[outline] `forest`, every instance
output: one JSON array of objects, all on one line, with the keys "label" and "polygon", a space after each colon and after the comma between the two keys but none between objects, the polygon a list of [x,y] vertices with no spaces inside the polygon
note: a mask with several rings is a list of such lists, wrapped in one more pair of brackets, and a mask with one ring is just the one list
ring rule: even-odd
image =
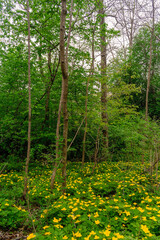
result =
[{"label": "forest", "polygon": [[160,4],[158,0],[31,0],[0,0],[0,148],[0,240],[27,240],[31,239],[44,240],[83,240],[104,239],[115,240],[122,239],[127,240],[160,239],[160,168],[159,164],[160,154],[160,15]]}]

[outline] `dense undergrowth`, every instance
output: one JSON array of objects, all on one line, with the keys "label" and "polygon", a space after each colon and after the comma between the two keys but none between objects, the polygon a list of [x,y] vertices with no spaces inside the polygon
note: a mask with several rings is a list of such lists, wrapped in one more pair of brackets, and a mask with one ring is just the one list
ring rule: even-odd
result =
[{"label": "dense undergrowth", "polygon": [[143,173],[144,165],[142,166],[137,162],[132,162],[106,163],[104,162],[99,164],[92,175],[93,165],[87,163],[82,170],[80,163],[69,163],[67,172],[68,176],[68,183],[65,196],[61,196],[61,178],[57,176],[55,188],[51,193],[50,186],[50,178],[52,171],[52,166],[35,167],[30,169],[29,194],[27,204],[21,199],[23,188],[23,175],[22,171],[3,171],[0,176],[0,228],[3,232],[8,231],[17,231],[21,228],[28,239],[47,240],[56,239],[60,240],[65,239],[72,239],[87,240],[98,239],[102,240],[109,239],[113,240],[122,239],[130,240],[141,239],[160,239],[160,194],[158,186],[158,181],[154,175],[152,177]]}]

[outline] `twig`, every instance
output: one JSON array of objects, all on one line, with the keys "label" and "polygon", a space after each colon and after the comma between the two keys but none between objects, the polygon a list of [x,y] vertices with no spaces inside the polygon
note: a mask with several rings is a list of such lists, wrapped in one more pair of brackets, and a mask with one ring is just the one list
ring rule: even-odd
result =
[{"label": "twig", "polygon": [[29,215],[32,221],[32,224],[34,232],[36,233],[36,230],[33,219],[30,209],[29,204],[29,194],[27,194],[27,199],[26,197],[28,211],[29,213]]},{"label": "twig", "polygon": [[8,161],[2,168],[2,170],[0,171],[0,175],[1,174],[8,163]]},{"label": "twig", "polygon": [[82,121],[73,139],[69,146],[68,146],[67,150],[68,152],[75,139],[84,121],[86,117],[87,116],[85,116]]}]

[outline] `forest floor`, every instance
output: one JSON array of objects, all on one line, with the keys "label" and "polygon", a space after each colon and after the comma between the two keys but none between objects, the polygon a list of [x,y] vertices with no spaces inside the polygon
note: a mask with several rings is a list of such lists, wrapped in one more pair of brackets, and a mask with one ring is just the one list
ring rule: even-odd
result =
[{"label": "forest floor", "polygon": [[108,239],[113,240],[122,239],[126,240],[145,239],[160,239],[160,190],[158,186],[158,181],[154,174],[151,176],[143,172],[144,166],[137,162],[126,162],[108,163],[102,162],[98,166],[92,175],[93,164],[87,163],[82,170],[80,163],[69,163],[67,168],[67,183],[66,194],[62,196],[61,191],[61,183],[60,170],[57,178],[54,191],[50,190],[51,165],[39,166],[35,167],[31,166],[29,184],[29,192],[27,204],[21,198],[23,190],[23,171],[10,171],[4,170],[0,176],[0,238],[5,240],[10,239],[19,240],[23,239],[52,240],[56,239],[60,240],[64,239],[73,240],[77,239],[82,240],[87,240],[98,239],[103,240]]}]

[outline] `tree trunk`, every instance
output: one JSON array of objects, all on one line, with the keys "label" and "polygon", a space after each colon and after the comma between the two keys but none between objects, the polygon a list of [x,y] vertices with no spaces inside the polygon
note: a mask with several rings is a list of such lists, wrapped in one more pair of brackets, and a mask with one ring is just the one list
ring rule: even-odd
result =
[{"label": "tree trunk", "polygon": [[60,125],[61,113],[62,106],[63,94],[63,80],[62,82],[62,87],[61,96],[59,104],[58,117],[57,121],[56,134],[56,160],[54,168],[52,173],[51,180],[51,189],[55,188],[54,187],[55,180],[58,164],[58,160],[59,162],[61,158],[61,154],[59,154],[60,149],[59,148],[59,143],[60,143],[59,141],[60,137],[59,133],[60,129]]},{"label": "tree trunk", "polygon": [[52,82],[52,77],[51,62],[51,51],[49,51],[48,54],[48,67],[50,75],[50,79],[48,83],[46,83],[46,94],[45,109],[45,116],[42,127],[42,131],[44,128],[44,127],[49,128],[49,107],[50,93],[51,89],[50,85]]},{"label": "tree trunk", "polygon": [[96,167],[98,163],[97,158],[97,156],[99,148],[99,128],[98,131],[96,141],[95,148],[94,161],[94,165],[92,170],[92,174],[93,174]]},{"label": "tree trunk", "polygon": [[[73,7],[73,0],[71,0],[70,19],[69,29],[67,45],[66,49],[66,53],[65,51],[65,47],[61,45],[61,44],[64,45],[65,29],[65,25],[66,9],[66,1],[62,1],[61,23],[60,30],[60,54],[61,68],[62,70],[62,61],[64,61],[66,66],[65,67],[67,73],[66,73],[62,71],[62,88],[60,101],[59,106],[57,123],[56,134],[56,160],[53,172],[51,178],[51,189],[55,188],[54,187],[56,172],[61,161],[63,162],[62,173],[62,177],[64,181],[64,183],[62,183],[62,190],[63,194],[65,192],[66,180],[66,171],[67,153],[67,143],[65,139],[63,143],[64,144],[66,144],[65,148],[64,150],[64,145],[63,146],[62,155],[62,159],[59,153],[59,143],[60,135],[59,137],[60,126],[60,122],[62,106],[64,102],[64,98],[66,98],[66,102],[67,101],[68,87],[68,52],[70,40],[71,30],[72,17]],[[64,119],[65,123],[63,127],[63,136],[64,138],[64,134],[67,139],[68,132],[68,118],[67,107],[67,103],[66,104],[66,109],[64,114],[64,105],[63,108],[63,116],[65,115]],[[67,74],[67,80],[63,79],[65,74]],[[65,16],[63,16],[64,19],[62,20],[62,14],[65,14]],[[67,132],[64,132],[64,127],[66,128]],[[64,94],[67,90],[67,94],[65,96]],[[61,59],[61,55],[65,55],[62,57]],[[63,157],[65,153],[65,158],[63,158]],[[64,85],[65,81],[67,83]],[[66,88],[67,86],[67,89],[63,89]],[[62,38],[63,41],[61,41]]]},{"label": "tree trunk", "polygon": [[86,92],[85,107],[85,126],[83,139],[83,143],[82,158],[82,168],[84,166],[85,156],[86,141],[87,129],[87,123],[88,125],[87,119],[87,115],[88,107],[87,109],[88,97],[88,92],[89,82],[89,78],[88,76],[86,88]]},{"label": "tree trunk", "polygon": [[104,8],[103,4],[103,0],[101,0],[101,7],[99,13],[100,11],[101,17],[100,27],[101,41],[101,73],[102,77],[101,86],[101,110],[102,124],[103,142],[104,154],[103,152],[104,157],[106,157],[106,153],[108,150],[108,124],[107,105],[107,85],[105,76],[106,74],[106,66],[107,68],[106,57],[107,53],[106,52],[106,48],[105,25]]},{"label": "tree trunk", "polygon": [[152,17],[152,22],[153,20],[152,27],[151,35],[150,44],[150,55],[149,62],[148,71],[147,82],[146,97],[145,115],[145,119],[147,122],[148,118],[148,106],[149,90],[150,86],[151,72],[152,60],[153,48],[153,44],[154,28],[154,24],[155,18],[154,20],[155,16],[154,18],[155,13],[154,0],[152,0],[152,12],[153,10]]},{"label": "tree trunk", "polygon": [[65,23],[67,11],[66,6],[66,0],[61,0],[62,6],[61,16],[60,31],[60,59],[61,65],[63,86],[62,91],[63,91],[62,96],[63,114],[63,138],[62,157],[62,193],[64,194],[66,190],[66,174],[67,156],[67,146],[68,128],[68,116],[67,105],[68,87],[68,75],[67,62],[65,52]]},{"label": "tree trunk", "polygon": [[151,72],[152,58],[152,42],[153,36],[151,32],[150,48],[150,56],[148,69],[147,84],[146,95],[146,99],[145,114],[145,119],[147,122],[148,118],[148,105],[149,91],[150,86]]},{"label": "tree trunk", "polygon": [[92,45],[92,62],[89,76],[87,80],[86,91],[85,107],[85,126],[83,139],[83,143],[82,158],[82,167],[84,166],[85,156],[86,141],[87,129],[88,122],[87,119],[88,121],[87,117],[88,105],[87,107],[88,101],[88,89],[89,85],[90,75],[93,75],[94,67],[94,57],[95,59],[94,54],[94,39],[95,27],[93,30]]},{"label": "tree trunk", "polygon": [[29,110],[28,117],[28,142],[27,155],[25,171],[24,182],[24,184],[23,196],[26,200],[26,196],[28,188],[28,172],[30,157],[31,140],[31,84],[30,67],[30,21],[29,4],[29,0],[27,0],[27,12],[28,28],[28,96],[29,94],[28,105]]}]

